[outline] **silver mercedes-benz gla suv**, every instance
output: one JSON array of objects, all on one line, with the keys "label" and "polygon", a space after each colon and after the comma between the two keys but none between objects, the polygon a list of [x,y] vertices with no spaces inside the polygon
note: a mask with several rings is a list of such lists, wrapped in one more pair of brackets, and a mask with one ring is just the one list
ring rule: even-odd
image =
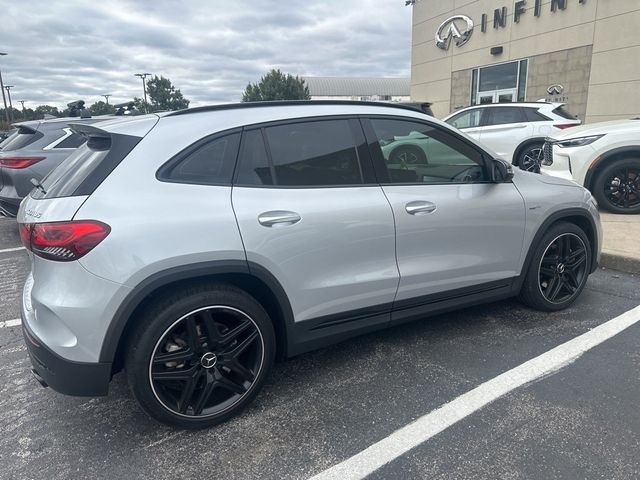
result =
[{"label": "silver mercedes-benz gla suv", "polygon": [[216,424],[238,413],[257,395],[276,357],[289,357],[366,332],[462,307],[517,296],[530,307],[549,311],[565,308],[579,296],[600,255],[601,232],[596,204],[587,190],[567,180],[516,171],[464,134],[419,111],[387,104],[314,101],[224,105],[71,127],[89,140],[57,168],[22,202],[18,215],[22,239],[31,256],[32,270],[24,288],[22,311],[24,333],[36,377],[43,384],[70,395],[106,395],[112,374],[124,369],[134,395],[146,412],[162,422],[192,428]]}]

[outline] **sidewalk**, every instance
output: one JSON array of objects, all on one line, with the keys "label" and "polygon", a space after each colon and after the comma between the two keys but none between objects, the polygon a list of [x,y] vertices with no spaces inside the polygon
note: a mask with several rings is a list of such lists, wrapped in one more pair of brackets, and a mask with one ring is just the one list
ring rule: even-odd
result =
[{"label": "sidewalk", "polygon": [[601,219],[604,239],[602,253],[601,266],[627,272],[640,274],[640,214],[634,215],[618,215],[609,213],[601,212]]}]

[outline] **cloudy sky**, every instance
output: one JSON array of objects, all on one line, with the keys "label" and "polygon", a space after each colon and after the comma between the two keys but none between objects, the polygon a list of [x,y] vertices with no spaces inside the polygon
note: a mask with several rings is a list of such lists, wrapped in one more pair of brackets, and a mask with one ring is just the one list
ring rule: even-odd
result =
[{"label": "cloudy sky", "polygon": [[83,99],[89,104],[101,99],[100,94],[111,93],[110,104],[128,100],[142,93],[141,81],[132,75],[137,72],[147,72],[168,77],[195,106],[239,100],[246,83],[257,81],[268,69],[277,68],[295,75],[322,76],[408,76],[410,68],[411,7],[405,7],[403,0],[257,0],[253,1],[211,0],[156,1],[67,0],[58,2],[37,0],[26,2],[2,0],[0,4],[0,51],[10,54],[0,58],[0,66],[5,84],[13,85],[12,98],[15,107],[22,98],[30,108],[46,103],[60,107],[73,100]]}]

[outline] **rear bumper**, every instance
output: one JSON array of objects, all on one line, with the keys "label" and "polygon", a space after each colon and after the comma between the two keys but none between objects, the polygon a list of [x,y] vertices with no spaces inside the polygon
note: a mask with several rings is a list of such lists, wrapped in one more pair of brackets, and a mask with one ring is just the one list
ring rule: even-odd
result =
[{"label": "rear bumper", "polygon": [[88,363],[69,361],[59,356],[46,347],[28,328],[23,315],[23,333],[33,368],[33,373],[41,384],[43,383],[62,394],[80,396],[102,396],[108,394],[108,388],[111,377],[111,363]]}]

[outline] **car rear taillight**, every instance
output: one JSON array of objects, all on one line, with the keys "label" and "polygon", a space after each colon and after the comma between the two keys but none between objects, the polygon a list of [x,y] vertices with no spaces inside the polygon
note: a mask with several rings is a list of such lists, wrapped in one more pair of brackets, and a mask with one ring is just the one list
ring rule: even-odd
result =
[{"label": "car rear taillight", "polygon": [[37,156],[7,156],[3,157],[0,157],[0,166],[3,167],[13,169],[23,169],[31,166],[45,159],[47,157]]},{"label": "car rear taillight", "polygon": [[111,231],[110,227],[102,222],[91,220],[74,221],[30,224],[20,224],[19,229],[21,239],[26,248],[36,255],[46,259],[58,261],[74,261],[85,255],[100,243]]},{"label": "car rear taillight", "polygon": [[562,130],[572,127],[578,126],[580,124],[576,124],[572,123],[573,124],[554,124],[554,128],[555,127]]}]

